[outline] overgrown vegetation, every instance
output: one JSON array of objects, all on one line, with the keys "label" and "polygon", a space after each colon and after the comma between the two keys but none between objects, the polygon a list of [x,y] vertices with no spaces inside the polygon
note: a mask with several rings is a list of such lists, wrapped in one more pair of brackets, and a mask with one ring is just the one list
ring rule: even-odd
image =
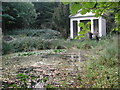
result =
[{"label": "overgrown vegetation", "polygon": [[78,79],[81,83],[80,88],[84,88],[82,87],[89,88],[119,88],[119,80],[118,76],[119,78],[118,70],[119,66],[118,57],[118,45],[117,40],[118,42],[118,37],[117,36],[111,37],[109,38],[111,39],[105,39],[100,41],[97,45],[97,46],[92,49],[95,54],[96,55],[96,54],[99,56],[93,56],[88,58],[90,59],[84,63],[84,70],[85,70],[84,74],[80,75],[78,75],[79,78]]},{"label": "overgrown vegetation", "polygon": [[[53,52],[56,53],[60,53],[64,51],[63,49],[72,49],[78,50],[76,49],[82,50],[80,51],[85,50],[89,51],[89,54],[85,56],[89,59],[83,63],[83,73],[80,73],[75,76],[76,81],[74,82],[74,86],[72,87],[79,88],[117,88],[119,87],[118,76],[119,78],[118,69],[119,65],[118,58],[118,45],[117,40],[118,42],[117,36],[113,35],[112,36],[102,37],[98,42],[95,40],[88,40],[88,38],[83,38],[79,40],[66,40],[62,38],[62,36],[66,36],[66,38],[69,33],[68,30],[69,30],[69,26],[68,25],[69,21],[68,17],[69,13],[68,8],[69,10],[69,5],[66,6],[61,3],[30,3],[22,2],[24,3],[19,3],[15,2],[17,3],[3,3],[3,10],[2,8],[3,16],[2,14],[3,20],[3,34],[4,32],[3,41],[3,55],[12,53],[19,52],[18,56],[20,56],[19,58],[23,56],[29,56],[37,54],[34,52],[28,52],[31,51],[36,51],[50,49],[54,49]],[[96,14],[94,15],[97,17],[101,15],[102,13],[105,14],[114,14],[110,16],[114,17],[110,20],[114,21],[112,26],[108,27],[111,29],[110,27],[119,32],[119,15],[120,9],[119,4],[120,2],[114,2],[116,3],[110,2],[71,2],[70,6],[71,14],[73,15],[78,12],[81,8],[80,14],[86,14],[86,13],[91,11]],[[16,84],[9,85],[9,83],[5,84],[4,88],[12,87],[15,88],[23,88],[21,87],[27,88],[27,81],[31,80],[29,84],[31,84],[31,88],[35,83],[31,81],[38,77],[30,76],[21,73],[17,75],[18,83]],[[78,36],[77,39],[84,36],[86,32],[88,32],[90,22],[87,27],[81,23],[78,25],[83,28],[83,32],[79,32],[79,34],[83,36]],[[69,84],[73,85],[70,82],[64,81],[65,79],[62,81],[60,88],[65,87],[70,88]],[[36,30],[26,29],[22,30],[21,28],[37,28],[44,28],[44,30],[34,29]],[[42,82],[46,82],[48,78],[44,77],[39,81]],[[53,84],[48,84],[47,83],[46,88],[56,88],[51,85]],[[47,30],[46,28],[56,29],[54,30]],[[10,63],[5,63],[6,66]],[[21,30],[19,30],[15,28],[19,28]],[[20,53],[20,52],[24,52],[25,53]],[[60,74],[59,72],[56,74]],[[65,4],[69,4],[69,1],[68,3]],[[61,32],[62,34],[59,33]],[[17,61],[20,59],[16,60]],[[52,70],[54,69],[53,67]]]},{"label": "overgrown vegetation", "polygon": [[[83,73],[78,73],[76,77],[76,82],[75,86],[78,88],[117,88],[119,87],[118,78],[119,77],[118,70],[119,63],[118,60],[118,37],[115,35],[108,35],[107,37],[103,37],[98,43],[96,40],[77,40],[67,41],[63,39],[59,39],[52,41],[54,40],[48,41],[52,44],[50,45],[55,48],[57,46],[63,46],[67,48],[71,48],[73,47],[77,49],[84,50],[88,50],[91,52],[87,55],[86,55],[88,60],[84,62],[82,62],[83,68]],[[36,54],[34,53],[30,52],[32,53],[26,53],[20,54],[19,52],[18,56],[28,56]],[[61,81],[64,87],[70,87],[69,84],[69,82],[65,81]],[[63,51],[62,49],[56,49],[52,51],[56,53],[64,52]],[[48,88],[53,88],[53,85],[51,84],[49,84],[45,87]],[[45,44],[42,46],[46,47],[45,41],[41,43]],[[38,40],[36,45],[34,46],[36,46],[42,42],[38,43],[39,40]],[[23,41],[25,42],[29,41],[30,43],[30,37],[27,41]],[[19,82],[24,83],[25,85],[24,80],[23,80]],[[16,87],[16,85],[13,85],[9,87]],[[18,45],[20,48],[23,44]],[[22,78],[25,75],[21,75]],[[19,48],[16,48],[17,51]],[[6,46],[10,45],[12,44],[9,44]],[[51,44],[47,44],[48,46]],[[28,49],[27,47],[26,51]],[[33,41],[36,39],[32,40]],[[26,76],[25,78],[27,78]],[[22,85],[21,83],[20,85]]]},{"label": "overgrown vegetation", "polygon": [[66,49],[71,47],[75,45],[74,44],[78,46],[79,49],[80,47],[80,42],[78,43],[79,40],[75,40],[75,42],[73,39],[72,43],[70,40],[65,41],[67,40],[62,39],[62,37],[60,33],[60,32],[52,30],[43,29],[39,30],[27,29],[21,30],[22,29],[18,30],[10,31],[8,33],[3,36],[3,54],[8,54],[16,52],[25,52],[38,50],[53,49]]},{"label": "overgrown vegetation", "polygon": [[[18,52],[25,51],[43,50],[44,49],[54,49],[60,44],[56,43],[56,41],[58,38],[61,38],[61,36],[59,32],[52,30],[32,30],[26,29],[28,30],[14,30],[14,32],[11,32],[13,31],[6,33],[8,34],[4,35],[3,40],[3,54]],[[9,38],[7,39],[11,38],[12,36],[12,40],[7,41],[6,37],[7,38]],[[55,39],[56,39],[56,40],[52,40]]]},{"label": "overgrown vegetation", "polygon": [[8,34],[4,35],[4,37],[8,37],[8,39],[10,35],[11,36],[15,39],[8,41],[7,41],[3,39],[3,54],[8,54],[18,52],[25,52],[38,50],[53,49],[68,49],[72,47],[75,47],[79,49],[92,49],[98,46],[98,45],[102,45],[100,46],[103,47],[105,46],[101,46],[105,44],[103,43],[107,43],[106,39],[110,39],[110,38],[109,34],[107,37],[102,37],[100,42],[98,42],[95,40],[90,41],[87,37],[86,39],[86,37],[80,40],[68,40],[62,39],[59,32],[52,30],[34,30],[28,29],[26,30],[14,30],[13,34],[12,32],[8,32]]}]

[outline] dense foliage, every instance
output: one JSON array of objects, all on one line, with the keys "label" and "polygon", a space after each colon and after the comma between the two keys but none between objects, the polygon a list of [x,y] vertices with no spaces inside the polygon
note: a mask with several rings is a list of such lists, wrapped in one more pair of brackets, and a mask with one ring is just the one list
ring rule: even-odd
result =
[{"label": "dense foliage", "polygon": [[61,33],[64,37],[68,37],[69,31],[69,5],[65,5],[59,2],[3,2],[2,9],[2,15],[3,19],[2,22],[3,32],[7,31],[8,33],[8,29],[10,31],[13,29],[24,29],[29,28],[46,29],[53,29],[61,32]]},{"label": "dense foliage", "polygon": [[16,29],[18,30],[14,30],[14,34],[13,31],[9,31],[3,38],[3,44],[2,42],[3,48],[3,54],[13,53],[15,52],[30,51],[38,50],[49,49],[55,49],[58,45],[59,47],[59,43],[56,43],[56,41],[52,39],[56,39],[61,38],[60,32],[53,30],[44,30],[46,29],[38,30],[33,30],[29,29],[23,30],[19,29],[21,30]]},{"label": "dense foliage", "polygon": [[35,8],[37,13],[37,17],[34,24],[34,27],[41,28],[52,28],[52,24],[53,26],[52,22],[52,18],[54,13],[54,9],[58,6],[59,3],[51,2],[45,2],[47,3],[43,2],[33,2],[34,6],[34,8]]},{"label": "dense foliage", "polygon": [[34,8],[34,5],[32,3],[28,2],[18,2],[20,3],[16,2],[3,2],[3,6],[2,10],[3,16],[2,14],[3,18],[3,22],[2,20],[3,23],[3,32],[5,32],[4,30],[6,29],[10,30],[11,29],[20,28],[24,28],[31,27],[31,26],[33,23],[36,17],[36,12]]},{"label": "dense foliage", "polygon": [[64,37],[68,37],[69,31],[69,5],[64,5],[63,3],[59,3],[58,7],[54,9],[54,13],[52,19],[53,19],[53,23],[54,27],[55,28],[61,32]]}]

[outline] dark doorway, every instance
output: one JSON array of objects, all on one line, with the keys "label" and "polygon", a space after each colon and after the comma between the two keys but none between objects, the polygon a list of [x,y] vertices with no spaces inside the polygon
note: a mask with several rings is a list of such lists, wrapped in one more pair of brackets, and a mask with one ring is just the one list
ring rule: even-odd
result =
[{"label": "dark doorway", "polygon": [[94,26],[94,32],[99,32],[99,30],[98,19],[94,19],[96,20],[93,20]]},{"label": "dark doorway", "polygon": [[[82,20],[79,22],[84,22],[82,23],[87,24],[87,23],[92,21],[88,20]],[[91,29],[91,24],[90,26],[90,31]],[[82,27],[80,29],[82,32]]]},{"label": "dark doorway", "polygon": [[75,38],[78,34],[78,26],[77,21],[73,21],[73,38]]}]

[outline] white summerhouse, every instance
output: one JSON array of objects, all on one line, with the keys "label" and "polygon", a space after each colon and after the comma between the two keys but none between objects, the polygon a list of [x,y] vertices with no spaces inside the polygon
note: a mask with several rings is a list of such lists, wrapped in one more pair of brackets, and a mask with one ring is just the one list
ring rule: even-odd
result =
[{"label": "white summerhouse", "polygon": [[90,13],[86,13],[85,15],[80,14],[80,12],[78,12],[78,13],[72,16],[71,15],[69,16],[70,20],[70,38],[72,38],[72,39],[79,34],[77,33],[83,29],[77,25],[81,22],[86,23],[89,21],[91,21],[91,28],[90,26],[91,30],[92,33],[97,31],[98,32],[100,37],[103,36],[107,35],[106,34],[106,20],[102,17],[104,16],[94,17],[95,14],[91,12]]}]

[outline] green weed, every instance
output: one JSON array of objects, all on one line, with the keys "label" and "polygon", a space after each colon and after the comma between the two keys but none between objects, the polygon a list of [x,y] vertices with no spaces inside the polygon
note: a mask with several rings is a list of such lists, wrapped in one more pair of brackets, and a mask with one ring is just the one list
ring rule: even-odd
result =
[{"label": "green weed", "polygon": [[117,52],[118,50],[117,45],[116,41],[117,43],[117,37],[112,37],[109,39],[101,40],[97,45],[96,47],[91,50],[95,52],[96,52],[95,49],[96,51],[97,49],[97,54],[100,56],[96,58],[90,58],[90,60],[87,60],[85,64],[84,63],[84,68],[85,72],[82,76],[81,74],[82,80],[82,85],[86,88],[117,88],[119,87],[118,78],[119,74],[118,76],[118,56],[117,58],[118,52]]}]

